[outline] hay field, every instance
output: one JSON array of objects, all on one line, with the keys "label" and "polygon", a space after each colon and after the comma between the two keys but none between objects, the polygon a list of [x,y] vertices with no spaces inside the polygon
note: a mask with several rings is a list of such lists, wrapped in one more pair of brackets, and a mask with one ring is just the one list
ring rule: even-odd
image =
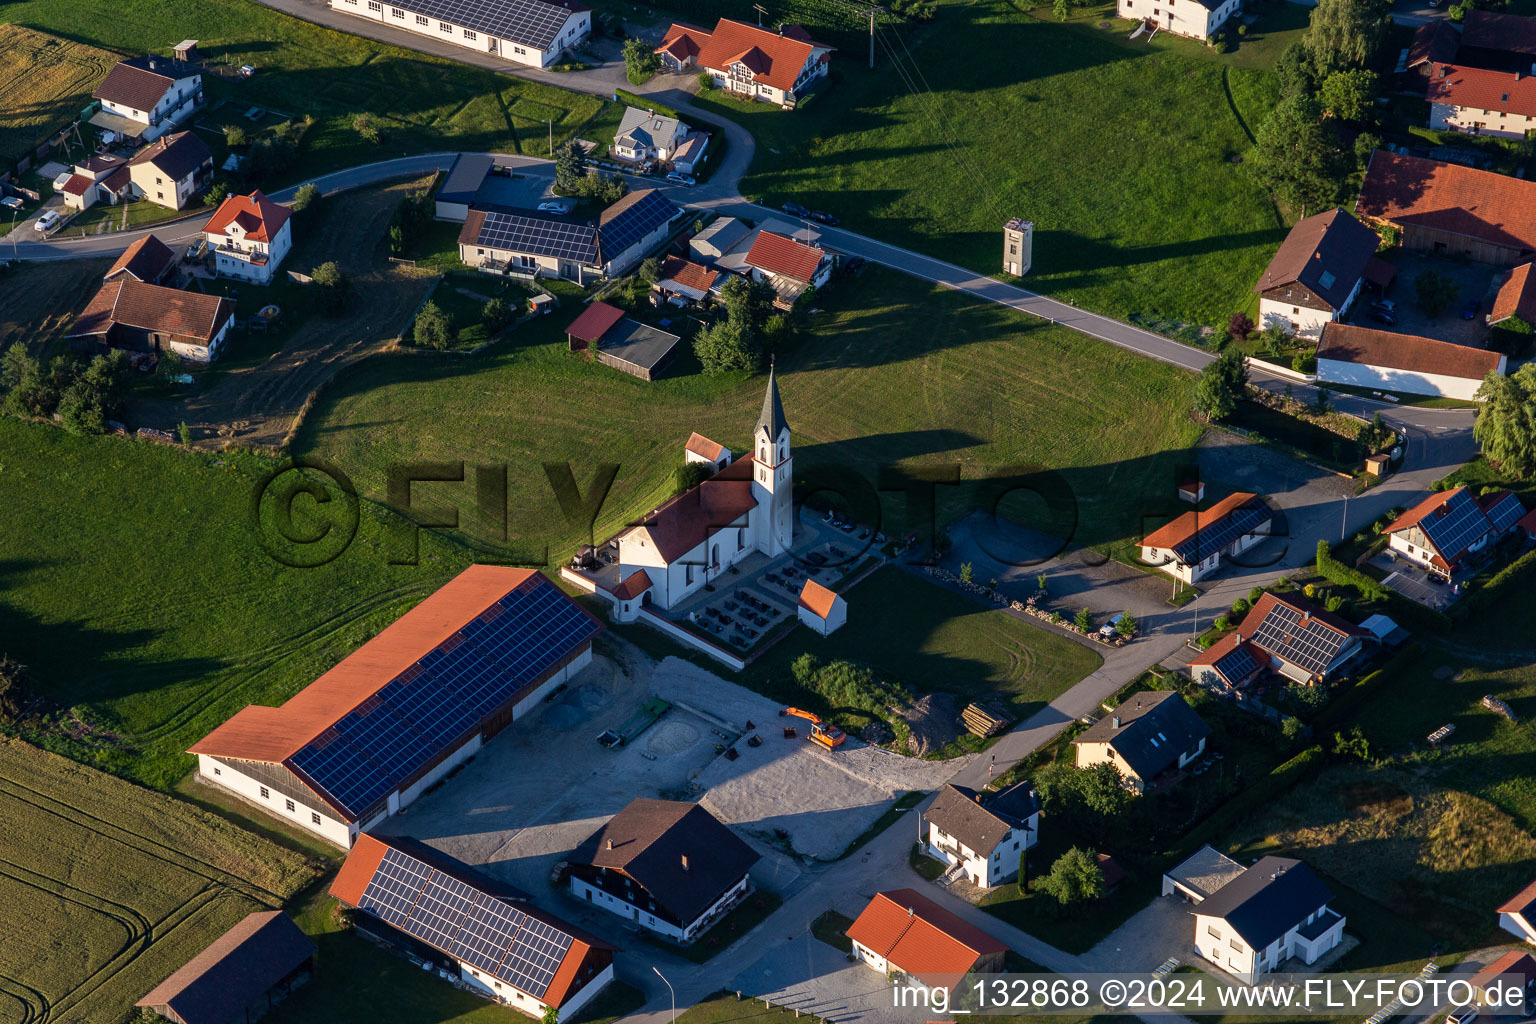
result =
[{"label": "hay field", "polygon": [[52,36],[16,24],[0,24],[0,164],[7,164],[29,153],[50,134],[72,121],[77,112],[90,102],[90,94],[120,57],[110,51]]}]

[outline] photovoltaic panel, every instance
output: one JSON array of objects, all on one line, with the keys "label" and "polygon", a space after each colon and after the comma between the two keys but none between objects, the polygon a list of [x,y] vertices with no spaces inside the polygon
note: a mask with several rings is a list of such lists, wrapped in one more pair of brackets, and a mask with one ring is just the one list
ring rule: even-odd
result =
[{"label": "photovoltaic panel", "polygon": [[448,950],[451,954],[484,970],[494,974],[499,968],[526,915],[498,900],[486,898],[472,908],[456,941]]},{"label": "photovoltaic panel", "polygon": [[1517,497],[1512,493],[1506,493],[1493,508],[1488,511],[1487,515],[1495,530],[1502,533],[1515,525],[1525,515],[1526,510]]},{"label": "photovoltaic panel", "polygon": [[1245,645],[1239,644],[1213,663],[1213,667],[1227,679],[1233,681],[1245,679],[1258,668],[1257,662],[1252,653]]},{"label": "photovoltaic panel", "polygon": [[476,239],[476,244],[490,248],[570,260],[586,264],[595,264],[598,258],[598,231],[593,225],[494,211],[487,211]]},{"label": "photovoltaic panel", "polygon": [[679,209],[659,191],[653,191],[647,193],[613,218],[600,227],[602,251],[609,260],[615,257],[671,219]]},{"label": "photovoltaic panel", "polygon": [[536,0],[396,0],[396,4],[409,10],[460,26],[534,47],[540,51],[547,51],[558,38],[560,31],[573,12],[558,5]]},{"label": "photovoltaic panel", "polygon": [[446,949],[457,937],[467,916],[479,894],[465,883],[436,871],[423,888],[410,919],[410,930],[419,938],[440,949]]},{"label": "photovoltaic panel", "polygon": [[1438,552],[1446,559],[1455,559],[1488,531],[1488,519],[1467,491],[1460,491],[1452,496],[1440,509],[1421,520],[1419,524]]},{"label": "photovoltaic panel", "polygon": [[1237,509],[1207,525],[1201,525],[1197,532],[1173,548],[1176,557],[1185,564],[1196,564],[1222,549],[1244,535],[1256,532],[1271,519],[1271,511],[1256,499],[1255,504]]},{"label": "photovoltaic panel", "polygon": [[1271,652],[1313,673],[1319,673],[1326,669],[1349,639],[1339,632],[1314,620],[1303,630],[1300,612],[1286,604],[1275,604],[1265,617],[1255,634],[1253,642],[1263,649]]},{"label": "photovoltaic panel", "polygon": [[541,994],[547,990],[572,939],[570,935],[560,931],[544,922],[525,916],[524,925],[517,935],[497,975],[531,993]]},{"label": "photovoltaic panel", "polygon": [[417,859],[394,849],[389,849],[366,887],[359,903],[360,908],[369,911],[394,926],[409,931],[407,923],[432,870]]}]

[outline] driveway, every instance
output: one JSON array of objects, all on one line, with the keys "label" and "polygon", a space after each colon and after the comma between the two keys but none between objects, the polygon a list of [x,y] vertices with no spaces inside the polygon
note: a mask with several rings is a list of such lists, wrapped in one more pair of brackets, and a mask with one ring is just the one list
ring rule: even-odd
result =
[{"label": "driveway", "polygon": [[1176,894],[1156,898],[1081,957],[1084,970],[1095,972],[1151,972],[1171,956],[1187,961],[1196,957],[1193,939],[1194,925],[1190,904]]},{"label": "driveway", "polygon": [[[1369,317],[1368,302],[1361,302],[1353,313],[1352,322],[1360,326],[1396,333],[1422,336],[1477,348],[1486,348],[1489,330],[1483,318],[1491,311],[1493,298],[1502,272],[1486,264],[1458,261],[1405,251],[1397,262],[1398,275],[1389,297],[1398,305],[1399,321],[1396,325],[1380,324]],[[1425,272],[1437,273],[1454,281],[1457,287],[1456,296],[1439,316],[1431,318],[1420,307],[1416,297],[1416,279]],[[1462,319],[1461,312],[1463,304],[1475,298],[1479,304],[1477,316],[1471,320]]]}]

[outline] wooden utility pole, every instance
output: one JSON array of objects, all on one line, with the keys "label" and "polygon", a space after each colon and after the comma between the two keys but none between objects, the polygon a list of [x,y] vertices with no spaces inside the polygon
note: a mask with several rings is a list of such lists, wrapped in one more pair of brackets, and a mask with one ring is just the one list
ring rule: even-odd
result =
[{"label": "wooden utility pole", "polygon": [[549,130],[549,154],[552,158],[553,153],[552,132],[552,118],[546,118],[547,123]]},{"label": "wooden utility pole", "polygon": [[869,69],[874,70],[875,17],[876,13],[880,8],[876,7],[870,7],[869,12]]}]

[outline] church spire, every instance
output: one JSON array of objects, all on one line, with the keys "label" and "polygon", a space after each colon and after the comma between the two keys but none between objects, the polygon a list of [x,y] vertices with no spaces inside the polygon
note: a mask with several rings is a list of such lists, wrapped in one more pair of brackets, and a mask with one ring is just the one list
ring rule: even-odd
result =
[{"label": "church spire", "polygon": [[777,440],[781,432],[789,429],[777,386],[774,369],[771,362],[769,379],[760,417],[757,425],[758,429],[765,430],[771,442]]}]

